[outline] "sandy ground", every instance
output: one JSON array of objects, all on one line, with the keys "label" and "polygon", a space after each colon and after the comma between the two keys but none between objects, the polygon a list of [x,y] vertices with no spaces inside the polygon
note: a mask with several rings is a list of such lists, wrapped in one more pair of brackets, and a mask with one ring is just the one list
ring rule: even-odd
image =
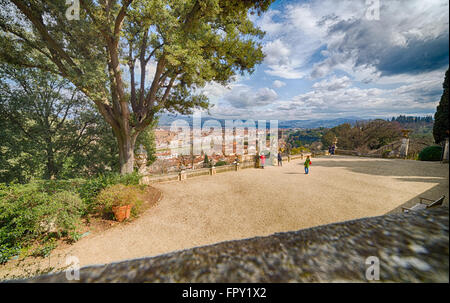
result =
[{"label": "sandy ground", "polygon": [[[414,161],[334,156],[332,157],[313,158],[309,176],[304,174],[302,160],[294,160],[289,163],[285,162],[283,167],[269,166],[264,169],[247,169],[236,172],[226,172],[211,176],[202,176],[179,182],[162,183],[154,185],[163,192],[163,197],[154,207],[148,210],[138,219],[128,224],[122,224],[97,234],[91,234],[69,247],[56,249],[43,263],[54,266],[65,263],[64,256],[71,255],[76,256],[80,261],[81,266],[106,263],[161,254],[173,251],[229,240],[267,235],[277,232],[289,231],[369,216],[376,216],[398,211],[400,206],[418,203],[418,196],[436,198],[445,193],[447,204],[449,194],[448,173],[449,165],[436,162],[424,162]],[[9,268],[7,263],[0,271],[4,272]]]}]

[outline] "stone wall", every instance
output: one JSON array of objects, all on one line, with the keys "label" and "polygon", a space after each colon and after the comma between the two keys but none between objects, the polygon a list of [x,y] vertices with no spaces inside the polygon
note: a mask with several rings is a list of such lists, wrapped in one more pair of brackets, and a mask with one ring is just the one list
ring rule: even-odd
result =
[{"label": "stone wall", "polygon": [[[239,163],[238,167],[234,164],[219,166],[215,167],[214,173],[210,168],[202,168],[191,170],[186,170],[179,172],[174,172],[166,174],[145,174],[141,181],[141,184],[149,184],[162,182],[177,181],[184,180],[195,177],[205,175],[213,175],[217,173],[236,171],[241,169],[254,168],[258,168],[258,163],[255,156],[250,156],[246,155],[240,159],[244,160]],[[306,156],[314,157],[314,154],[310,153],[304,153],[297,155],[291,155],[289,160],[287,156],[283,157],[283,162],[286,162],[290,160],[307,158]]]},{"label": "stone wall", "polygon": [[[369,256],[378,257],[380,266],[379,282],[449,282],[449,210],[443,206],[433,209],[368,218],[321,226],[292,232],[278,233],[270,236],[224,242],[153,257],[126,261],[104,265],[84,267],[80,270],[80,282],[253,282],[367,282],[366,274],[367,268],[366,261]],[[19,282],[68,282],[64,272],[43,276]]]}]

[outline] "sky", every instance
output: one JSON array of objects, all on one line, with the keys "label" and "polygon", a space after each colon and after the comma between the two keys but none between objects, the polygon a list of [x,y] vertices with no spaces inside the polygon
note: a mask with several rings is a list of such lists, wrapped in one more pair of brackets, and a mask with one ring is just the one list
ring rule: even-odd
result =
[{"label": "sky", "polygon": [[201,91],[209,97],[212,106],[210,116],[223,119],[268,119],[287,120],[330,119],[354,117],[363,119],[386,118],[398,115],[434,115],[443,90],[442,85],[445,73],[449,65],[449,5],[447,0],[349,0],[330,0],[290,1],[276,0],[264,15],[250,17],[266,34],[262,41],[265,58],[262,64],[257,66],[254,73],[238,77],[226,87],[213,83],[207,84]]}]

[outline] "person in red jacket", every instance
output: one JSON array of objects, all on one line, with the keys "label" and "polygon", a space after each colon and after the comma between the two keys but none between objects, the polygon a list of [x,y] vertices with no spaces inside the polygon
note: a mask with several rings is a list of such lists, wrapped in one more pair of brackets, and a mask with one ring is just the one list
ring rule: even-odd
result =
[{"label": "person in red jacket", "polygon": [[260,156],[260,162],[262,169],[264,169],[265,161],[265,155],[262,153]]}]

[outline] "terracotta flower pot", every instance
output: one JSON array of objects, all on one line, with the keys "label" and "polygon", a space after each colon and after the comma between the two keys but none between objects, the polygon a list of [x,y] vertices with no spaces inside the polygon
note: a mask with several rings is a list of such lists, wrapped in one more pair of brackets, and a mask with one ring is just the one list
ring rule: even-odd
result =
[{"label": "terracotta flower pot", "polygon": [[123,206],[118,206],[112,207],[112,210],[114,214],[117,221],[121,222],[124,220],[129,218],[131,213],[131,205],[125,205]]},{"label": "terracotta flower pot", "polygon": [[129,219],[131,214],[132,205],[127,205],[126,215],[126,219]]}]

